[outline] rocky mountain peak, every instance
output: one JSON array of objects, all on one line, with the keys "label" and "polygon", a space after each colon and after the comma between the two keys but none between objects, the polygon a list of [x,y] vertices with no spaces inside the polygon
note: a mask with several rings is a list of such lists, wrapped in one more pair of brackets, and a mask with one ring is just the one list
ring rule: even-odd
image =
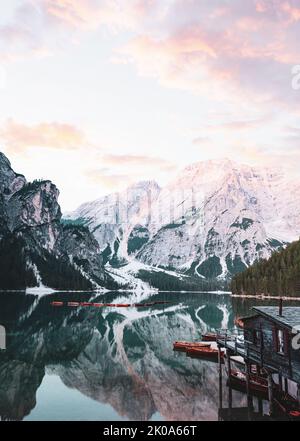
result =
[{"label": "rocky mountain peak", "polygon": [[23,175],[15,173],[12,168],[9,159],[0,151],[0,192],[4,198],[8,198],[17,191],[21,189],[26,183],[26,179]]}]

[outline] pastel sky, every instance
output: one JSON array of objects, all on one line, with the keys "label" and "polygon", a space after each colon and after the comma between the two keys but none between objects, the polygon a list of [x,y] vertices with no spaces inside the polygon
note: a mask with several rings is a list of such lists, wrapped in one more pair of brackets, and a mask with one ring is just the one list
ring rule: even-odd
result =
[{"label": "pastel sky", "polygon": [[300,85],[293,88],[300,63],[300,0],[15,0],[0,2],[0,150],[9,156],[15,170],[24,173],[28,179],[45,178],[53,180],[61,191],[60,201],[64,211],[76,208],[80,203],[123,188],[140,179],[155,179],[161,184],[167,183],[179,169],[192,162],[225,157],[250,164],[281,165],[292,175],[298,175],[300,156]]}]

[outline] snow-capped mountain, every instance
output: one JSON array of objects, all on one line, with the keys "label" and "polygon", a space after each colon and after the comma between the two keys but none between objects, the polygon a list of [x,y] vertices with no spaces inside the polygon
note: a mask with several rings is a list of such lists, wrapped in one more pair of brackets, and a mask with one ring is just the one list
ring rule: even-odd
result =
[{"label": "snow-capped mountain", "polygon": [[137,260],[144,264],[185,273],[207,279],[226,278],[242,270],[258,259],[268,258],[273,251],[298,238],[300,234],[300,182],[291,181],[281,170],[271,168],[251,167],[225,159],[207,161],[196,163],[186,168],[168,185],[161,189],[155,182],[141,182],[122,193],[116,193],[79,207],[75,212],[66,215],[65,219],[75,221],[87,225],[96,237],[107,260],[111,262]]}]

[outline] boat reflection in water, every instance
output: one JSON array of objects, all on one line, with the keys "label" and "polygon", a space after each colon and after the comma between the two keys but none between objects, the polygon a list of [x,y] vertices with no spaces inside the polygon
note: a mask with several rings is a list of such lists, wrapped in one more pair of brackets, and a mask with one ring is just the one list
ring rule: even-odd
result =
[{"label": "boat reflection in water", "polygon": [[[217,420],[219,404],[219,381],[217,364],[188,357],[184,353],[173,352],[173,341],[178,340],[198,341],[202,334],[220,328],[233,328],[234,322],[230,295],[183,293],[140,294],[113,292],[101,295],[78,293],[62,293],[39,298],[22,293],[0,293],[0,323],[5,327],[7,334],[7,349],[0,352],[0,415],[3,420],[41,419],[50,420],[149,420],[153,419],[172,420]],[[146,307],[91,307],[87,302],[119,304],[147,303]],[[86,302],[86,306],[52,306],[50,302]],[[246,396],[237,392],[234,397],[236,406],[245,406]]]}]

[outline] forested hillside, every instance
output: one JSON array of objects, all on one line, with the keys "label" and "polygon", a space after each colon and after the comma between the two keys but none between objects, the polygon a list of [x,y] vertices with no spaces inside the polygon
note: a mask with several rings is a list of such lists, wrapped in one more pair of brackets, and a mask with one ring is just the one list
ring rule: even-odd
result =
[{"label": "forested hillside", "polygon": [[275,253],[267,260],[262,260],[256,263],[243,272],[235,276],[232,280],[231,288],[234,294],[257,294],[291,296],[300,296],[300,240],[289,245],[283,250]]}]

